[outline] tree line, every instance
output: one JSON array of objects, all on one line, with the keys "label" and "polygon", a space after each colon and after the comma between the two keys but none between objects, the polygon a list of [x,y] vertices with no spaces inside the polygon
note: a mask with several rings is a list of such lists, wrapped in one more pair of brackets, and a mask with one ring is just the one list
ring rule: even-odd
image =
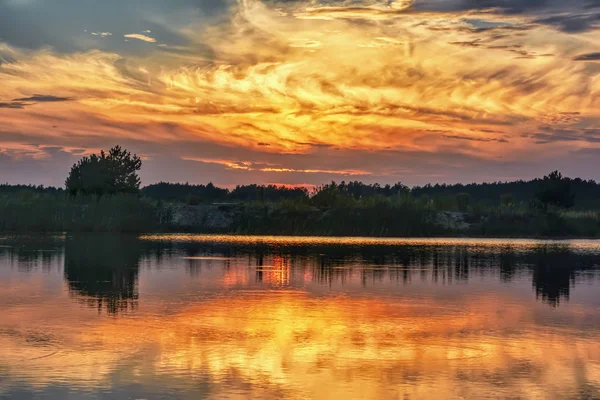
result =
[{"label": "tree line", "polygon": [[344,182],[333,182],[315,187],[312,191],[304,188],[269,185],[240,185],[232,190],[217,187],[210,183],[206,185],[176,184],[163,182],[147,186],[141,190],[142,194],[150,198],[194,204],[225,201],[236,202],[276,202],[289,200],[309,203],[316,206],[333,207],[346,205],[354,201],[379,198],[411,197],[439,209],[456,209],[460,211],[467,211],[475,205],[482,207],[528,208],[546,211],[550,208],[595,210],[600,209],[600,184],[590,180],[573,179],[564,177],[557,170],[546,176],[529,181],[462,184],[449,185],[443,184],[409,187],[400,183],[392,185],[368,184],[358,181]]},{"label": "tree line", "polygon": [[457,184],[440,184],[409,187],[399,182],[392,185],[369,184],[358,181],[328,183],[309,190],[305,188],[255,184],[239,185],[232,190],[218,187],[211,183],[205,184],[173,183],[161,182],[141,188],[141,180],[138,174],[142,167],[141,158],[117,145],[108,151],[84,157],[73,166],[66,180],[64,189],[51,187],[0,184],[0,195],[12,195],[26,193],[60,194],[65,193],[72,197],[85,196],[99,197],[120,194],[136,195],[166,202],[181,202],[189,204],[224,202],[273,202],[290,201],[308,203],[316,206],[333,207],[372,198],[388,198],[411,197],[439,209],[455,209],[466,212],[475,205],[489,207],[525,207],[544,210],[555,207],[565,209],[572,208],[590,210],[600,209],[600,184],[592,180],[574,179],[562,176],[561,172],[555,171],[544,177],[528,181]]}]

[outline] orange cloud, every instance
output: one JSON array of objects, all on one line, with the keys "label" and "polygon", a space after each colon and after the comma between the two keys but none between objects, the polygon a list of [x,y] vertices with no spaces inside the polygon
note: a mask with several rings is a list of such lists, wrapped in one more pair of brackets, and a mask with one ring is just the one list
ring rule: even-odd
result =
[{"label": "orange cloud", "polygon": [[[187,28],[182,31],[190,42],[186,45],[159,47],[142,57],[97,50],[71,54],[16,49],[0,44],[0,54],[10,54],[11,62],[0,64],[0,78],[3,82],[1,103],[39,93],[73,99],[65,104],[47,103],[20,108],[0,107],[0,130],[49,139],[67,138],[69,146],[81,146],[83,138],[93,136],[145,142],[163,146],[185,143],[208,142],[272,154],[312,154],[320,146],[338,149],[373,151],[401,150],[433,154],[451,152],[488,160],[521,160],[525,158],[555,157],[584,148],[597,147],[595,140],[545,141],[543,152],[532,151],[537,144],[534,134],[549,121],[577,129],[594,127],[600,119],[600,79],[586,62],[578,61],[580,54],[593,54],[600,41],[593,33],[566,34],[538,24],[525,15],[505,15],[489,10],[476,18],[493,20],[492,27],[483,29],[472,24],[473,12],[419,12],[406,0],[389,3],[365,2],[355,7],[342,3],[319,7],[293,3],[276,7],[254,0],[238,2],[228,23],[209,26],[200,31]],[[373,172],[359,160],[356,169],[274,165],[251,169],[261,172],[316,172],[358,175]],[[134,39],[156,42],[148,33],[124,35]],[[210,48],[210,58],[195,54],[198,48]],[[227,168],[250,169],[234,162]],[[308,16],[326,18],[304,19]]]},{"label": "orange cloud", "polygon": [[231,169],[245,170],[252,171],[271,172],[286,173],[284,172],[317,173],[348,175],[352,176],[357,175],[368,175],[368,172],[359,170],[332,170],[310,169],[303,169],[285,168],[273,166],[261,166],[260,163],[255,163],[247,161],[236,161],[187,157],[182,157],[183,160],[194,161],[205,163],[211,163],[223,165]]}]

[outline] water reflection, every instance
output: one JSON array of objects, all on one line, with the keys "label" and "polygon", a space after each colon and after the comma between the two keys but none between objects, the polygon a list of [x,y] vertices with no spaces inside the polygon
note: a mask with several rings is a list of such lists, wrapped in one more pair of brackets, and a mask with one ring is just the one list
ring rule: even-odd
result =
[{"label": "water reflection", "polygon": [[141,242],[135,237],[125,236],[121,237],[113,235],[85,235],[83,236],[68,236],[64,243],[65,260],[64,265],[64,276],[73,297],[90,306],[96,307],[100,313],[104,308],[110,315],[136,308],[139,296],[138,291],[138,277],[141,254]]},{"label": "water reflection", "polygon": [[15,398],[287,398],[458,398],[585,399],[600,398],[600,244],[589,242],[481,241],[473,240],[401,241],[234,238],[205,236],[147,237],[69,235],[46,239],[2,238],[0,253],[0,397]]},{"label": "water reflection", "polygon": [[[470,278],[478,279],[483,276],[498,276],[504,283],[510,283],[516,276],[529,275],[537,298],[554,307],[558,306],[562,300],[568,300],[571,288],[578,284],[595,280],[600,262],[600,245],[592,242],[578,242],[494,241],[430,241],[424,240],[393,243],[379,243],[370,239],[363,243],[351,238],[349,243],[309,241],[299,243],[295,240],[283,241],[279,237],[276,242],[244,240],[223,242],[221,236],[185,236],[164,246],[162,256],[178,258],[183,253],[188,261],[188,270],[195,275],[199,275],[203,265],[210,264],[211,255],[220,257],[227,276],[226,283],[249,283],[244,271],[237,270],[233,267],[255,267],[255,281],[269,283],[278,286],[289,286],[294,272],[301,278],[295,284],[301,286],[308,278],[311,283],[322,285],[343,284],[357,278],[364,286],[391,280],[410,284],[414,279],[429,280],[437,284],[469,283]],[[164,236],[153,236],[145,238],[144,242],[163,243]]]},{"label": "water reflection", "polygon": [[393,245],[369,241],[365,244],[352,240],[350,244],[313,242],[303,243],[291,242],[247,241],[222,242],[219,236],[185,236],[186,240],[164,240],[172,237],[153,236],[141,239],[133,236],[97,235],[69,235],[52,237],[43,236],[21,237],[15,242],[4,239],[0,252],[4,258],[21,270],[30,271],[40,267],[48,270],[53,263],[63,264],[65,280],[73,297],[88,305],[111,314],[135,309],[139,301],[138,280],[140,265],[152,260],[158,268],[175,260],[185,260],[186,270],[193,276],[199,276],[204,268],[215,266],[223,268],[224,274],[223,284],[227,286],[249,284],[249,273],[246,267],[253,267],[254,283],[262,283],[280,287],[304,285],[307,281],[320,285],[344,284],[356,280],[366,286],[388,281],[394,281],[409,285],[415,279],[431,281],[436,284],[444,285],[469,281],[471,277],[498,276],[503,282],[510,283],[517,275],[530,274],[535,297],[556,308],[569,297],[572,286],[586,282],[594,282],[600,262],[600,247],[574,246],[567,242],[498,242],[492,244],[478,241],[432,242],[417,241]]}]

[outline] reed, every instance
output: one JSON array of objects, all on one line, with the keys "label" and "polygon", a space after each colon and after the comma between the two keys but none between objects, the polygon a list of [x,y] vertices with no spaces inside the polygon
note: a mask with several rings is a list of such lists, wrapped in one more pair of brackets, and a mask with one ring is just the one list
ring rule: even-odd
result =
[{"label": "reed", "polygon": [[[240,234],[367,236],[423,237],[444,236],[505,237],[600,237],[600,214],[594,211],[540,210],[523,205],[491,206],[472,201],[461,206],[468,227],[460,229],[439,223],[437,216],[443,211],[457,212],[458,208],[451,198],[431,198],[404,193],[391,196],[373,196],[358,198],[331,193],[325,193],[319,197],[286,199],[274,202],[254,201],[234,205],[235,215],[230,224],[218,232]],[[185,204],[169,203],[136,195],[88,196],[70,197],[63,192],[53,193],[22,191],[0,195],[0,231],[43,232],[165,232],[182,231],[182,226],[173,224],[173,211]],[[202,233],[211,230],[198,224],[185,230]]]}]

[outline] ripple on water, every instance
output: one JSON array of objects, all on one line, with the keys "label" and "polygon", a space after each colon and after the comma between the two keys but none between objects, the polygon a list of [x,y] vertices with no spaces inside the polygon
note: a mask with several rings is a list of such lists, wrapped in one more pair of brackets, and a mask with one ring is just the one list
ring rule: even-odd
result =
[{"label": "ripple on water", "polygon": [[10,360],[23,362],[48,358],[59,354],[62,347],[53,335],[40,331],[32,331],[22,332],[15,329],[0,329],[0,341],[13,342],[14,345],[3,345],[0,360],[4,357]]}]

